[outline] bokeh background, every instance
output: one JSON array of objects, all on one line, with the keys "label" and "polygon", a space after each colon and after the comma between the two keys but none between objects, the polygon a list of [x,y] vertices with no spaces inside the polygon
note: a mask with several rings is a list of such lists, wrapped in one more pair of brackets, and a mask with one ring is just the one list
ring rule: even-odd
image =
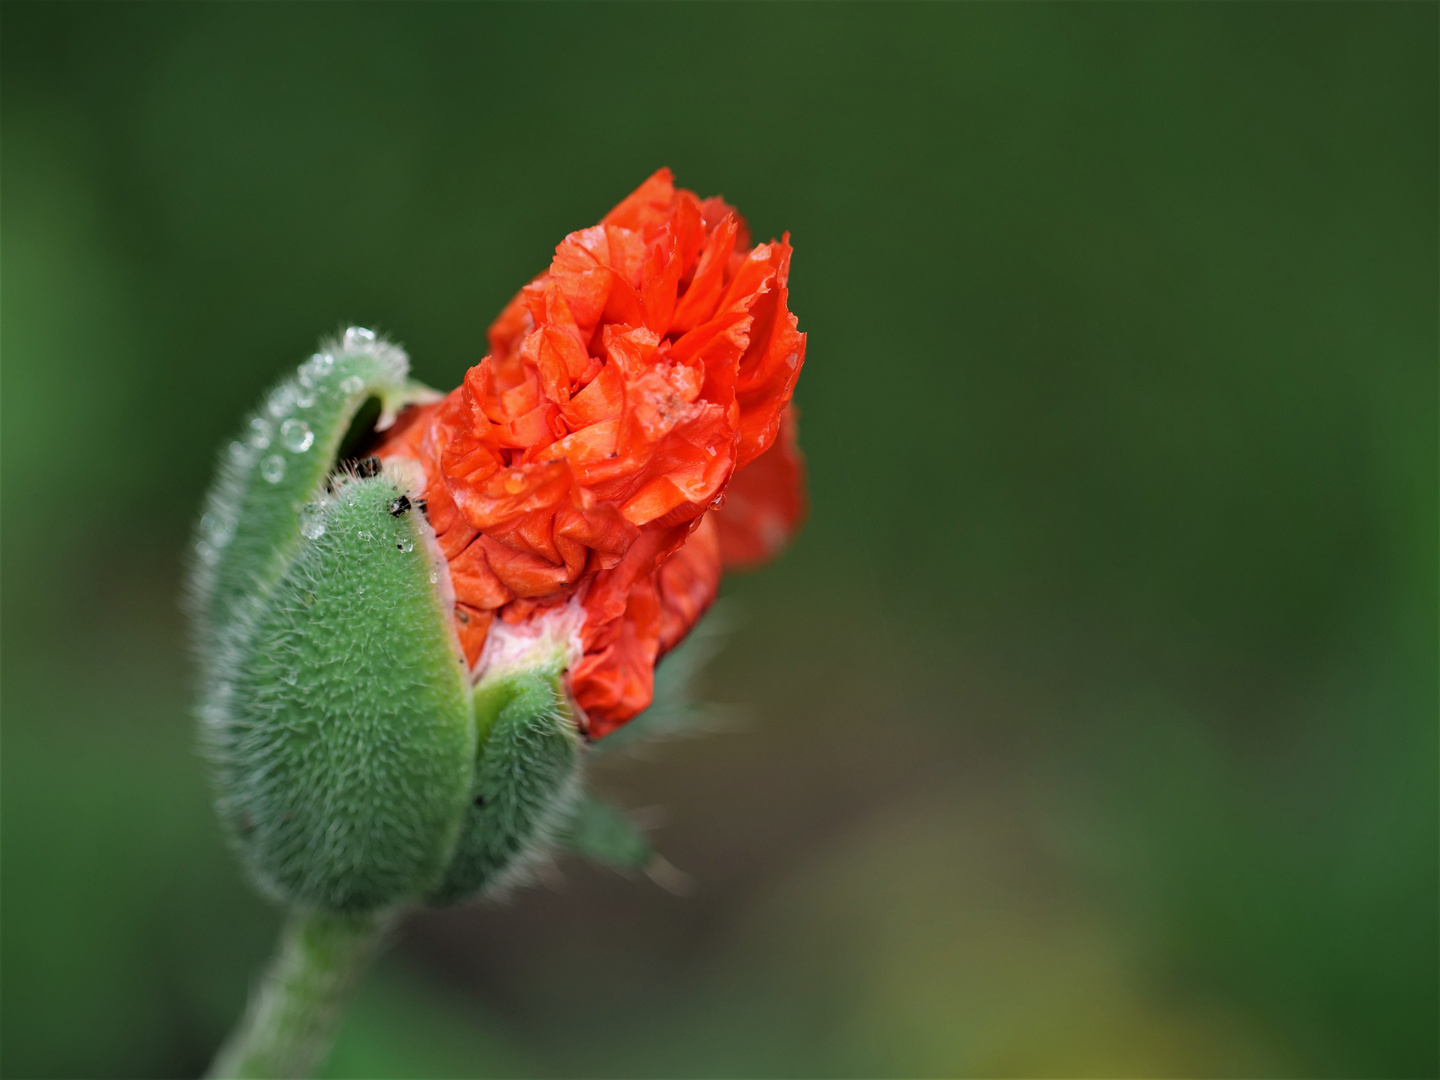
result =
[{"label": "bokeh background", "polygon": [[655,844],[694,884],[687,897],[575,863],[506,902],[412,918],[362,994],[327,1070],[330,1076],[1435,1076],[1437,1069],[1437,130],[1437,9],[1433,4],[812,6],[6,5],[3,32],[3,1073],[12,1076],[195,1076],[239,1010],[278,925],[223,849],[194,745],[178,568],[216,450],[265,385],[340,325],[371,324],[406,343],[420,378],[448,388],[482,355],[484,327],[568,231],[588,225],[658,166],[740,206],[760,236],[794,233],[793,308],[811,337],[799,393],[814,496],[810,524],[782,562],[724,586],[734,633],[704,682],[728,723],[605,767],[602,786],[653,821]]}]

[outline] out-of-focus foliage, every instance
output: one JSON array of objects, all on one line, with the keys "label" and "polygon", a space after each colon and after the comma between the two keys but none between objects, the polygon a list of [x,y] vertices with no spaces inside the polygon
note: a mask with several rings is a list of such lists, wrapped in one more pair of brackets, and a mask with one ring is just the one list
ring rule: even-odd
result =
[{"label": "out-of-focus foliage", "polygon": [[182,549],[218,448],[263,388],[340,325],[363,322],[403,340],[425,382],[450,387],[483,352],[483,327],[568,230],[588,224],[658,165],[745,208],[758,235],[794,233],[793,306],[811,339],[799,396],[815,508],[800,542],[773,568],[726,585],[743,622],[703,682],[734,730],[611,756],[600,779],[617,804],[652,811],[650,841],[694,883],[687,897],[571,861],[506,905],[412,920],[347,1023],[330,1075],[1434,1075],[1437,1065],[1436,333],[1437,13],[1433,5],[896,6],[6,5],[3,10],[3,680],[3,1072],[11,1076],[168,1075],[199,1071],[238,1009],[277,924],[223,849],[193,745],[190,678],[177,602]]}]

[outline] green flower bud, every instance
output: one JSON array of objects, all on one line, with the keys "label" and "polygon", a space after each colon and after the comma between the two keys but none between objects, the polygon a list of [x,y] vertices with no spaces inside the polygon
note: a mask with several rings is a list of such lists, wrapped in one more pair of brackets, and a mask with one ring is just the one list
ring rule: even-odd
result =
[{"label": "green flower bud", "polygon": [[342,441],[367,400],[379,399],[382,425],[408,402],[433,399],[434,393],[407,381],[408,360],[401,350],[353,328],[276,387],[224,455],[198,531],[189,599],[201,658],[201,742],[213,766],[220,819],[260,888],[281,900],[331,911],[368,911],[422,898],[448,903],[513,880],[536,854],[558,840],[577,794],[581,743],[561,677],[568,657],[561,641],[518,640],[479,686],[472,689],[449,615],[448,576],[410,478],[372,462],[336,470]]}]

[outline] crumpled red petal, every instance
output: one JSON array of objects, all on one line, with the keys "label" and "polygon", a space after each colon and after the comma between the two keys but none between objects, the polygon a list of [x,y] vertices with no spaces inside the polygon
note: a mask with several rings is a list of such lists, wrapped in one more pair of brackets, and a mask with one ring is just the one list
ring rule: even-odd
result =
[{"label": "crumpled red petal", "polygon": [[594,226],[566,236],[547,271],[522,289],[489,328],[489,353],[441,403],[408,411],[384,438],[379,456],[414,460],[425,470],[427,513],[451,570],[458,637],[473,666],[495,616],[514,624],[572,599],[584,608],[583,655],[570,670],[571,692],[584,711],[588,734],[598,738],[649,705],[655,661],[683,637],[716,596],[722,564],[751,565],[776,553],[804,516],[803,475],[788,408],[804,357],[805,339],[788,307],[789,237],[752,248],[746,223],[723,201],[675,188],[669,169],[660,169]]},{"label": "crumpled red petal", "polygon": [[726,569],[751,569],[771,559],[782,550],[803,522],[807,510],[804,460],[798,445],[795,407],[791,405],[782,415],[779,435],[771,447],[734,476],[727,487],[723,507],[707,516],[715,519],[719,552]]}]

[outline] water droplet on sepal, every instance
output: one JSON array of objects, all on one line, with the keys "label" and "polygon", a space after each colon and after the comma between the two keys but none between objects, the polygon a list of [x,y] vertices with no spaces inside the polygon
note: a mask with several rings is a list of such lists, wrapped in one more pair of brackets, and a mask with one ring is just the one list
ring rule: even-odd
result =
[{"label": "water droplet on sepal", "polygon": [[326,375],[333,366],[334,358],[328,353],[317,353],[311,356],[300,368],[299,373],[302,381],[311,380]]},{"label": "water droplet on sepal", "polygon": [[271,435],[271,424],[262,417],[256,417],[250,421],[250,433],[248,437],[249,444],[256,449],[265,449],[270,445]]},{"label": "water droplet on sepal", "polygon": [[318,504],[312,503],[302,508],[300,518],[302,535],[311,540],[315,540],[324,535],[326,528],[323,518],[323,507]]},{"label": "water droplet on sepal", "polygon": [[279,454],[272,454],[264,459],[261,463],[259,469],[261,476],[268,482],[272,484],[279,483],[284,476],[286,469],[285,461]]},{"label": "water droplet on sepal", "polygon": [[275,388],[267,402],[267,410],[272,417],[278,418],[283,416],[294,407],[296,396],[295,388],[287,383]]},{"label": "water droplet on sepal", "polygon": [[314,435],[308,424],[303,421],[293,418],[284,421],[280,430],[281,441],[286,448],[294,453],[304,453],[314,444]]},{"label": "water droplet on sepal", "polygon": [[217,509],[205,513],[200,520],[200,531],[211,544],[217,547],[222,547],[227,544],[233,536],[237,522],[233,513]]}]

